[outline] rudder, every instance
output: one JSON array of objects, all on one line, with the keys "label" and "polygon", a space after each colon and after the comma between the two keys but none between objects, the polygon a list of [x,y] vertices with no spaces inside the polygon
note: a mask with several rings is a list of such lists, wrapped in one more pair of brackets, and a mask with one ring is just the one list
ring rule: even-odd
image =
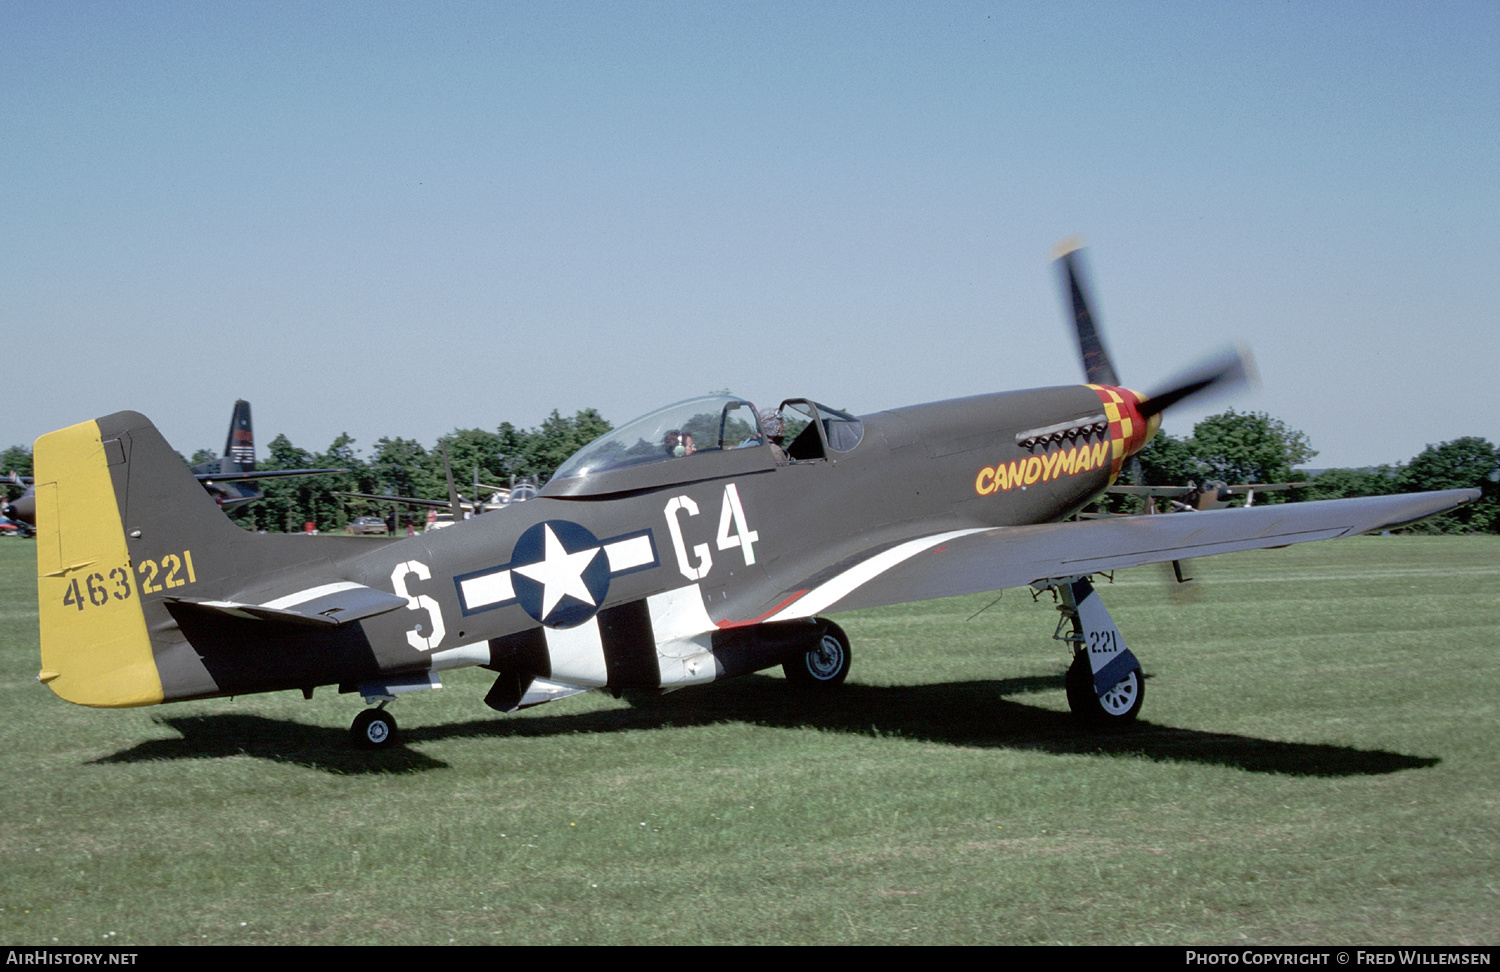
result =
[{"label": "rudder", "polygon": [[163,701],[163,691],[133,574],[110,468],[126,461],[120,438],[107,438],[95,420],[44,435],[35,442],[34,459],[37,512],[37,570],[42,669],[38,678],[64,700],[85,705],[111,707],[147,705]]}]

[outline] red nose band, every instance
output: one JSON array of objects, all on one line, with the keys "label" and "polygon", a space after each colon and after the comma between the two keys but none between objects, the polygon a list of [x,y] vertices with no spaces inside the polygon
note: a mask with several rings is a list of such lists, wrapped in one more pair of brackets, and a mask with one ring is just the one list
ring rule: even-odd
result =
[{"label": "red nose band", "polygon": [[1090,385],[1100,398],[1109,422],[1109,435],[1111,446],[1110,483],[1114,482],[1127,458],[1139,452],[1159,429],[1160,414],[1145,418],[1138,409],[1145,397],[1127,388],[1103,385]]}]

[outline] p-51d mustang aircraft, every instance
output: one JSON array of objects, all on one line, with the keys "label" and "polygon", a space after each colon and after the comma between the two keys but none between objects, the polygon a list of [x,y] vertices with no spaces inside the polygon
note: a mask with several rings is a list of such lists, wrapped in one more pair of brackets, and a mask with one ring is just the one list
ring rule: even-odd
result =
[{"label": "p-51d mustang aircraft", "polygon": [[1061,256],[1090,384],[984,395],[854,416],[803,398],[784,401],[773,423],[743,399],[721,394],[665,406],[598,439],[567,461],[534,500],[413,538],[383,542],[347,538],[249,534],[228,521],[146,417],[124,411],[44,435],[35,448],[42,681],[67,701],[106,708],[338,684],[374,703],[353,722],[353,738],[364,746],[390,745],[397,731],[385,704],[405,691],[438,687],[441,670],[478,665],[497,674],[485,703],[504,712],[588,690],[668,690],[783,665],[790,679],[812,685],[837,685],[849,671],[849,640],[825,613],[1027,585],[1056,591],[1064,616],[1057,633],[1075,653],[1066,681],[1069,706],[1090,723],[1121,723],[1137,716],[1144,691],[1140,667],[1090,584],[1090,574],[1141,564],[1346,536],[1406,523],[1473,499],[1472,490],[1060,523],[1104,491],[1156,430],[1162,409],[1243,370],[1232,360],[1147,397],[1120,386],[1095,329],[1071,252]]}]

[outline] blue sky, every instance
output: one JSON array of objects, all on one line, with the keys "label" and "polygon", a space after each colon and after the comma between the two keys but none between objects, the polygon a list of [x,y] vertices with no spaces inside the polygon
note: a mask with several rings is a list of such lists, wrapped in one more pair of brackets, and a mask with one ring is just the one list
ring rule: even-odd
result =
[{"label": "blue sky", "polygon": [[859,412],[1002,389],[1076,383],[1082,378],[1048,251],[1062,236],[1085,234],[1098,309],[1123,383],[1146,392],[1231,340],[1254,348],[1263,380],[1258,390],[1168,414],[1169,433],[1225,406],[1268,412],[1310,435],[1320,466],[1406,461],[1428,444],[1473,434],[1500,441],[1494,393],[1500,293],[1500,3],[662,3],[9,3],[0,6],[0,319],[10,364],[0,446],[125,407],[147,413],[181,452],[221,447],[234,398],[252,401],[261,450],[277,432],[316,452],[346,430],[366,452],[382,434],[432,442],[453,427],[534,426],[550,412],[595,407],[617,423],[667,402],[726,387],[763,405],[801,395]]}]

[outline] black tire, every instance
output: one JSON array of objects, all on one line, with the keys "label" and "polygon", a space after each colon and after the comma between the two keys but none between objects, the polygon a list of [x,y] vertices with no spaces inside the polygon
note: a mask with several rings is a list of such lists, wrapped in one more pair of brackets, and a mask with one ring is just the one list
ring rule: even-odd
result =
[{"label": "black tire", "polygon": [[851,661],[851,651],[849,639],[843,630],[835,623],[824,621],[825,631],[814,648],[783,663],[783,670],[788,681],[801,686],[831,687],[843,684],[849,672]]},{"label": "black tire", "polygon": [[375,708],[362,710],[354,720],[350,730],[352,740],[355,746],[364,749],[384,749],[393,746],[397,738],[398,732],[396,722],[391,714],[382,709]]},{"label": "black tire", "polygon": [[1066,694],[1070,709],[1075,718],[1088,725],[1102,727],[1122,726],[1135,721],[1142,706],[1144,694],[1144,678],[1140,669],[1136,667],[1102,697],[1095,694],[1093,673],[1086,654],[1078,653],[1066,675]]}]

